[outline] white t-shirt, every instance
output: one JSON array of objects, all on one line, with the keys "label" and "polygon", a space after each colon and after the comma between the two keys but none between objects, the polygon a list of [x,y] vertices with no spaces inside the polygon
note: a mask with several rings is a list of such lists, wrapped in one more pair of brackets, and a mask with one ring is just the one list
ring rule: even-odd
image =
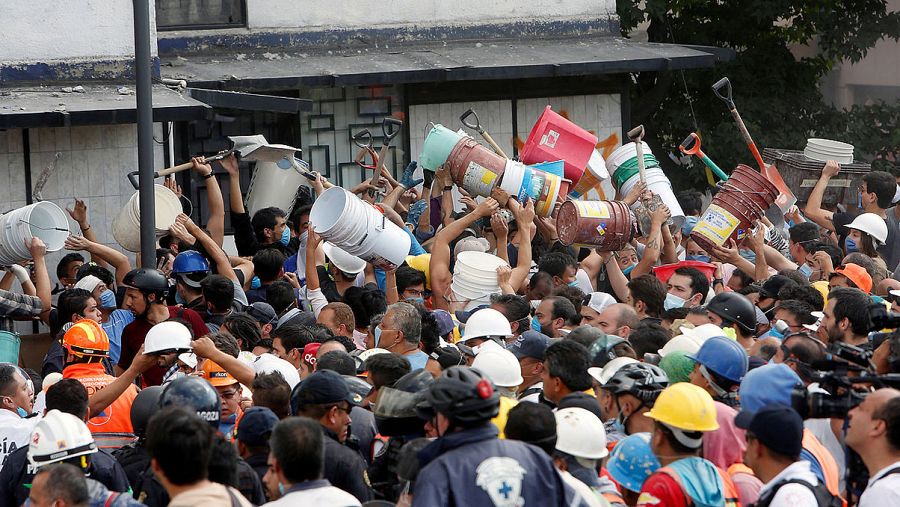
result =
[{"label": "white t-shirt", "polygon": [[[770,503],[770,507],[818,507],[815,495],[811,489],[801,484],[785,484],[778,489]],[[810,468],[810,463],[806,461],[797,461],[788,466],[761,488],[760,493],[761,498],[775,485],[786,480],[797,479],[802,480],[813,486],[818,485],[818,479]]]},{"label": "white t-shirt", "polygon": [[20,447],[28,445],[35,426],[41,419],[40,415],[25,419],[21,417],[17,413],[4,409],[0,409],[0,468],[7,456]]},{"label": "white t-shirt", "polygon": [[862,494],[858,506],[861,507],[883,507],[900,505],[900,474],[892,474],[885,477],[885,473],[895,468],[900,468],[900,460],[880,470],[871,477],[866,488]]}]

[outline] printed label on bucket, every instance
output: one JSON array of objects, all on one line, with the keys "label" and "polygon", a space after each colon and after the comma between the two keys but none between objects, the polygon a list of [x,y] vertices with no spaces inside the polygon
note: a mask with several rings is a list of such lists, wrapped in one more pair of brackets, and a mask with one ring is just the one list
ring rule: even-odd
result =
[{"label": "printed label on bucket", "polygon": [[594,201],[574,201],[575,206],[578,208],[579,216],[587,218],[610,218],[609,210],[605,203]]},{"label": "printed label on bucket", "polygon": [[741,221],[727,210],[715,204],[711,204],[699,220],[698,224],[694,227],[693,232],[701,235],[709,239],[714,243],[719,246],[723,245],[739,225]]},{"label": "printed label on bucket", "polygon": [[463,179],[463,188],[470,192],[480,196],[489,197],[497,178],[497,174],[480,165],[475,162],[470,162],[465,172]]}]

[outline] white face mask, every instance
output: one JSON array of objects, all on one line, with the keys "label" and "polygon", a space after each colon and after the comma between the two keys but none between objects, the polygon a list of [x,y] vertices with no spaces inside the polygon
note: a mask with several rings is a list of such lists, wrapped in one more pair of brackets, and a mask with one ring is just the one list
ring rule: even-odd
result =
[{"label": "white face mask", "polygon": [[684,306],[686,302],[683,298],[671,293],[667,293],[664,303],[665,310],[669,310],[675,308],[680,308]]},{"label": "white face mask", "polygon": [[305,250],[308,240],[308,232],[309,231],[305,230],[300,234],[299,239],[299,245],[301,250]]}]

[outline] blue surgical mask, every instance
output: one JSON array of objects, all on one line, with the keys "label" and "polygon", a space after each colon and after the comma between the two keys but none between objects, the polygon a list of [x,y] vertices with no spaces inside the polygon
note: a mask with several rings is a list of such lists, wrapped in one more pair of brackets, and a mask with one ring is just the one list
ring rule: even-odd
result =
[{"label": "blue surgical mask", "polygon": [[846,255],[858,251],[858,246],[855,240],[847,236],[844,243]]},{"label": "blue surgical mask", "polygon": [[530,326],[532,330],[537,332],[541,332],[541,325],[537,317],[538,316],[533,316]]},{"label": "blue surgical mask", "polygon": [[261,283],[260,279],[256,276],[254,276],[251,281],[251,289],[257,289],[261,287]]},{"label": "blue surgical mask", "polygon": [[279,238],[280,243],[286,246],[287,246],[290,240],[290,233],[289,228],[285,227],[282,234],[280,240]]},{"label": "blue surgical mask", "polygon": [[633,269],[637,266],[637,263],[635,263],[622,270],[623,274],[626,275],[630,274]]},{"label": "blue surgical mask", "polygon": [[568,286],[573,287],[577,287],[579,286],[577,280],[568,283]]},{"label": "blue surgical mask", "polygon": [[183,306],[187,304],[187,303],[181,295],[180,293],[176,292],[175,297],[176,306],[177,305]]},{"label": "blue surgical mask", "polygon": [[374,336],[374,345],[377,349],[380,345],[380,338],[382,334],[382,330],[379,324],[378,326],[376,326],[373,332]]},{"label": "blue surgical mask", "polygon": [[810,267],[806,264],[801,264],[798,269],[799,272],[805,276],[808,280],[811,275],[812,273],[812,268]]},{"label": "blue surgical mask", "polygon": [[676,295],[671,293],[667,293],[664,303],[665,310],[669,310],[675,308],[680,308],[684,306],[686,302],[686,300]]},{"label": "blue surgical mask", "polygon": [[21,418],[25,418],[28,417],[29,414],[23,409],[21,407],[17,407],[17,413]]},{"label": "blue surgical mask", "polygon": [[424,297],[415,297],[413,298],[406,298],[405,301],[412,303],[416,303],[423,304],[424,306],[425,301]]},{"label": "blue surgical mask", "polygon": [[101,293],[100,298],[100,306],[105,309],[116,308],[116,301],[115,294],[111,289],[106,289]]},{"label": "blue surgical mask", "polygon": [[695,261],[709,263],[711,259],[709,256],[705,255],[688,255],[684,258],[689,261]]}]

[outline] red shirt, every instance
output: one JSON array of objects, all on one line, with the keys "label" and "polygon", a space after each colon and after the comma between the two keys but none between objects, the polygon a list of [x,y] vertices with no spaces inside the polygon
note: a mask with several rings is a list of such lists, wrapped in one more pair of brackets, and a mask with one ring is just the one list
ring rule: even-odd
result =
[{"label": "red shirt", "polygon": [[675,479],[666,473],[660,472],[654,472],[643,484],[637,503],[637,507],[688,507],[687,498],[681,487]]},{"label": "red shirt", "polygon": [[[122,333],[120,359],[117,365],[124,370],[128,368],[144,342],[146,336],[152,326],[145,318],[141,317],[125,327]],[[192,329],[195,339],[209,334],[209,330],[198,313],[189,309],[185,309],[175,306],[168,306],[169,318],[180,318],[188,323]],[[143,386],[161,385],[166,369],[154,366],[143,373]]]}]

